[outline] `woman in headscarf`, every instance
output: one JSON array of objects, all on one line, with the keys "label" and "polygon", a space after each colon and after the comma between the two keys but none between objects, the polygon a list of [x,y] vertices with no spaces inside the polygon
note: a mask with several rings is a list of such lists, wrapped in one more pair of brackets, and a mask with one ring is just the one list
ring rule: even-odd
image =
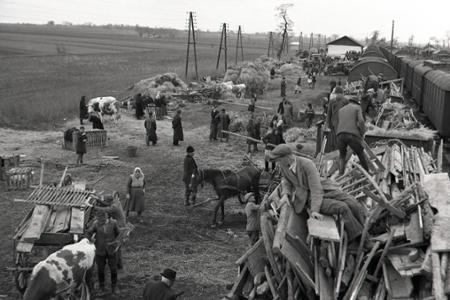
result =
[{"label": "woman in headscarf", "polygon": [[145,177],[142,171],[138,166],[134,170],[133,174],[130,175],[127,185],[127,201],[125,205],[126,215],[128,217],[130,211],[136,211],[140,223],[144,222],[141,215],[145,208],[145,201],[144,197],[145,189],[145,183],[146,185]]}]

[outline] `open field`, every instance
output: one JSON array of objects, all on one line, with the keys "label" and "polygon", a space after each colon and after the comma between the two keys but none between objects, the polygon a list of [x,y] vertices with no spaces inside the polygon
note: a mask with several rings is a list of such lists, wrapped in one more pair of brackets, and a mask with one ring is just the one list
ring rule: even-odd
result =
[{"label": "open field", "polygon": [[[58,28],[39,26],[0,25],[0,62],[2,69],[0,76],[0,99],[2,108],[0,112],[0,126],[34,129],[35,128],[46,128],[50,125],[62,124],[66,118],[74,116],[77,112],[79,98],[84,94],[88,97],[107,96],[121,97],[126,95],[126,89],[134,83],[142,79],[166,72],[174,72],[184,76],[186,48],[186,39],[182,37],[154,39],[141,38],[132,32],[123,32],[84,28]],[[215,74],[219,37],[215,38],[213,33],[204,33],[197,37],[199,75]],[[265,53],[266,40],[250,37],[245,39],[245,59],[251,60]],[[232,35],[228,41],[229,49],[229,64],[234,61],[234,50],[231,45],[235,44]],[[194,67],[192,62],[189,77],[192,78]],[[223,73],[223,60],[218,71]],[[58,47],[63,53],[58,54]]]}]

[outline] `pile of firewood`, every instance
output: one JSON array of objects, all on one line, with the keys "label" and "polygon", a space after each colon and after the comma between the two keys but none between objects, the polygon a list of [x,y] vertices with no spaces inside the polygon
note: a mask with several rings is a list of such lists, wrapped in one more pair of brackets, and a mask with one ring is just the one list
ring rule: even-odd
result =
[{"label": "pile of firewood", "polygon": [[450,295],[450,266],[448,259],[450,248],[450,182],[447,173],[438,173],[440,168],[431,155],[419,148],[406,146],[399,141],[390,141],[386,145],[366,150],[369,154],[370,172],[365,171],[354,157],[350,158],[345,175],[337,176],[334,159],[326,157],[320,161],[321,174],[335,180],[343,191],[355,197],[368,210],[361,237],[350,243],[339,216],[324,216],[322,220],[308,219],[307,213],[296,214],[291,206],[281,201],[281,187],[279,186],[264,198],[261,211],[260,226],[262,237],[236,262],[240,270],[239,275],[227,297],[229,299],[397,299],[447,299],[445,294]]}]

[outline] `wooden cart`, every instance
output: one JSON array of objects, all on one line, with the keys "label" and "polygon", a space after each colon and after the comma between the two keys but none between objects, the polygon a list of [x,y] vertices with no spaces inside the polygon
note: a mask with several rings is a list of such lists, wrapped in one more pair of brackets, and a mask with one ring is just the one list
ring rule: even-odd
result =
[{"label": "wooden cart", "polygon": [[34,206],[17,227],[14,234],[14,260],[15,268],[11,268],[14,272],[15,281],[17,289],[22,293],[26,290],[27,280],[35,264],[44,259],[50,254],[68,244],[70,244],[79,240],[91,218],[92,207],[96,198],[92,196],[92,192],[87,191],[70,187],[39,186],[25,199],[16,199],[17,202],[23,202],[35,204]]}]

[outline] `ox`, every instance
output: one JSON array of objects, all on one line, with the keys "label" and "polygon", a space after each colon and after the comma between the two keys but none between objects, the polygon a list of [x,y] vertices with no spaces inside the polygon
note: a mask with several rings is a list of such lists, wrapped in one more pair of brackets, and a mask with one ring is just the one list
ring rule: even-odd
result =
[{"label": "ox", "polygon": [[73,293],[80,287],[89,269],[93,266],[95,254],[95,245],[85,238],[80,241],[80,242],[66,246],[50,255],[44,260],[37,264],[33,269],[31,277],[27,288],[23,296],[23,300],[48,300],[66,293]]},{"label": "ox", "polygon": [[120,106],[120,102],[115,99],[117,98],[109,96],[107,97],[100,97],[94,98],[89,100],[88,105],[88,112],[89,114],[93,112],[94,110],[94,106],[98,103],[99,108],[102,115],[103,116],[111,116],[111,118],[116,124],[120,117],[119,110]]}]

